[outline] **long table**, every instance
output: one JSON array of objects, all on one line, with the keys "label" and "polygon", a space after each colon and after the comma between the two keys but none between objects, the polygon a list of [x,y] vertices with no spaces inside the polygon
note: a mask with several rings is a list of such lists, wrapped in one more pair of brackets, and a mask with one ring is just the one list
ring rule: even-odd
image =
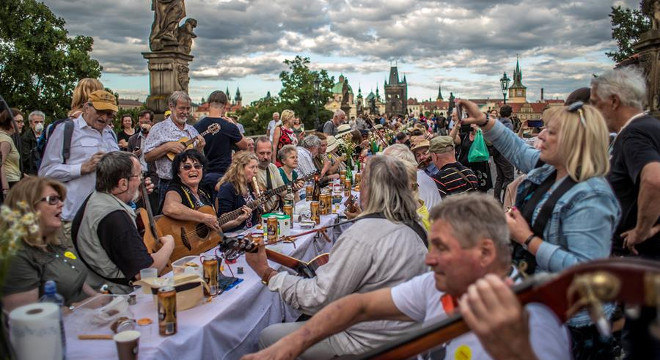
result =
[{"label": "long table", "polygon": [[[231,276],[226,266],[230,266],[235,276],[244,279],[239,285],[215,297],[211,301],[190,309],[177,313],[178,333],[171,336],[160,336],[158,332],[157,306],[150,295],[137,291],[137,304],[129,307],[135,318],[150,318],[153,324],[146,326],[138,326],[137,330],[141,332],[139,355],[140,359],[238,359],[244,354],[256,351],[259,334],[267,326],[275,323],[295,321],[299,314],[283,303],[278,293],[269,291],[245,261],[245,257],[241,256],[235,264],[225,265],[224,275]],[[79,340],[76,336],[82,333],[83,329],[76,329],[75,312],[65,317],[65,325],[68,359],[115,359],[117,355],[114,342],[106,340]],[[274,250],[307,261],[322,253],[329,252],[333,242],[326,241],[324,237],[314,234],[307,234],[296,239],[295,244],[281,243],[267,246]],[[321,217],[320,223],[317,227],[329,225],[337,221],[338,215],[332,214]],[[295,222],[290,234],[300,233],[304,230]],[[111,330],[107,327],[93,332],[97,334],[111,334]],[[338,235],[339,231],[332,231],[327,234],[334,240]],[[271,267],[279,269],[281,265],[269,261]],[[238,266],[245,270],[241,275],[237,274]],[[214,249],[206,253],[213,255]]]}]

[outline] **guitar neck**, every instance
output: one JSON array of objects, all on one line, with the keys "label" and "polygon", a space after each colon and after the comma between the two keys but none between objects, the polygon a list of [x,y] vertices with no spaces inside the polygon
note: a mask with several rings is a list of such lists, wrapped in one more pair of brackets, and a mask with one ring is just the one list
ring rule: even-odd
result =
[{"label": "guitar neck", "polygon": [[141,193],[144,206],[148,216],[149,226],[153,234],[156,238],[160,237],[158,233],[157,227],[155,226],[155,222],[153,212],[151,208],[151,205],[149,201],[148,192],[144,181],[140,186]]},{"label": "guitar neck", "polygon": [[266,248],[265,250],[267,255],[268,259],[291,269],[298,269],[299,266],[304,264],[299,260],[294,258],[272,250]]}]

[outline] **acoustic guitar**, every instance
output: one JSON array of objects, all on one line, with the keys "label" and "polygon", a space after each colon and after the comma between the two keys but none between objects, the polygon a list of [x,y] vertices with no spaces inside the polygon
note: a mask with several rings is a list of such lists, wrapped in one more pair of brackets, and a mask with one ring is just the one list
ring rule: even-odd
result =
[{"label": "acoustic guitar", "polygon": [[[653,261],[636,258],[611,258],[597,260],[572,267],[558,274],[539,274],[527,279],[513,288],[523,305],[534,302],[544,304],[557,315],[562,323],[581,309],[586,308],[595,323],[602,323],[602,304],[608,302],[620,302],[630,306],[640,306],[657,307],[660,303],[660,263]],[[349,359],[376,359],[380,360],[405,359],[438,347],[447,342],[470,331],[459,313],[419,330],[409,332],[396,341],[364,354],[355,356]]]},{"label": "acoustic guitar", "polygon": [[[174,261],[186,256],[198,255],[213,248],[222,242],[224,236],[222,231],[215,231],[203,223],[192,221],[177,220],[167,216],[156,217],[155,226],[161,234],[168,234],[173,235],[175,246],[169,260]],[[267,201],[270,196],[282,193],[287,190],[285,185],[280,187],[266,191],[260,196],[246,204],[249,208],[253,210]],[[221,215],[218,220],[220,226],[239,217],[243,212],[242,207],[235,210]],[[196,211],[216,216],[216,210],[211,206],[202,206]],[[306,181],[305,179],[311,178],[315,174],[310,174],[300,179]]]},{"label": "acoustic guitar", "polygon": [[[140,187],[144,208],[137,209],[136,226],[137,224],[138,231],[143,238],[143,242],[147,250],[151,254],[156,252],[161,248],[159,240],[161,235],[156,226],[156,222],[151,207],[145,183],[143,182]],[[172,271],[171,262],[168,262],[164,269],[159,273],[163,274]]]},{"label": "acoustic guitar", "polygon": [[[202,137],[208,134],[215,135],[220,129],[220,125],[216,123],[212,123],[203,133],[199,134]],[[182,137],[177,141],[184,145],[185,149],[192,149],[195,139],[190,139],[187,137]],[[174,161],[174,157],[178,154],[169,151],[166,155],[170,161]]]},{"label": "acoustic guitar", "polygon": [[[316,276],[316,270],[323,265],[327,264],[329,260],[329,254],[327,253],[321,254],[309,261],[305,262],[270,249],[264,248],[268,259],[293,270],[296,271],[299,276],[307,278],[312,278]],[[224,253],[230,253],[234,256],[243,252],[256,252],[260,245],[256,244],[245,238],[229,238],[220,245],[220,250]]]}]

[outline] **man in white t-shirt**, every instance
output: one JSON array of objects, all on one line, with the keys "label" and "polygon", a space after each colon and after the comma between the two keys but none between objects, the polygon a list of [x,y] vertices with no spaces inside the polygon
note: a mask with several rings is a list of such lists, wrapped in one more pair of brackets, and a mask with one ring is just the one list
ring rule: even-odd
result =
[{"label": "man in white t-shirt", "polygon": [[266,136],[270,138],[271,143],[273,139],[274,130],[277,125],[279,121],[279,116],[280,116],[278,112],[274,112],[272,116],[272,119],[269,123],[267,128],[267,132]]},{"label": "man in white t-shirt", "polygon": [[432,225],[429,235],[431,248],[425,262],[433,270],[393,287],[347,296],[332,303],[316,314],[302,327],[271,346],[253,355],[246,355],[244,359],[260,359],[264,358],[293,359],[307,349],[323,345],[324,339],[359,322],[378,320],[416,321],[427,325],[431,320],[441,320],[454,312],[460,312],[473,332],[458,336],[446,344],[434,356],[444,354],[447,359],[513,359],[571,359],[569,334],[549,309],[540,304],[529,304],[523,308],[505,282],[512,283],[518,272],[511,266],[508,228],[505,216],[498,202],[486,194],[469,193],[449,197],[429,212]]}]

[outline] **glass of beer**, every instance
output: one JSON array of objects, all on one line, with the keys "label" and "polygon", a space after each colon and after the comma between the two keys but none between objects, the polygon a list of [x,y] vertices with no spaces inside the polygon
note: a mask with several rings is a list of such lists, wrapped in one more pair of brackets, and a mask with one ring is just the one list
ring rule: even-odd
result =
[{"label": "glass of beer", "polygon": [[312,201],[311,204],[310,209],[311,215],[310,220],[314,221],[316,224],[320,224],[319,204],[319,202],[317,201]]},{"label": "glass of beer", "polygon": [[209,286],[209,295],[213,296],[217,295],[218,291],[218,262],[216,256],[207,256],[207,258],[203,254],[200,258],[203,268],[203,276],[204,280]]},{"label": "glass of beer", "polygon": [[313,184],[308,182],[305,187],[306,197],[305,196],[306,201],[311,201],[313,196]]}]

